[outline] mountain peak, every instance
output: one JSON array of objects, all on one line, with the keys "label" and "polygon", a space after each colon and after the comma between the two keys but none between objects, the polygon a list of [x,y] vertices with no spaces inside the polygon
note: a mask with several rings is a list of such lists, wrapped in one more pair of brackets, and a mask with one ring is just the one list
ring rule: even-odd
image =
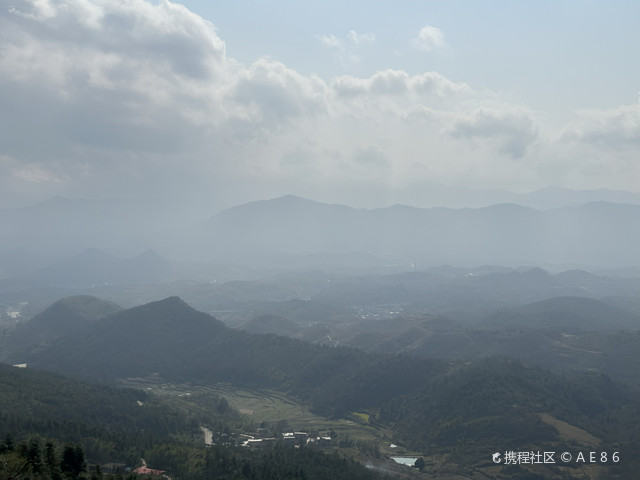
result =
[{"label": "mountain peak", "polygon": [[312,200],[302,197],[291,194],[287,194],[279,197],[276,197],[267,201],[276,202],[310,202],[317,203]]},{"label": "mountain peak", "polygon": [[170,296],[152,303],[165,306],[169,306],[184,307],[191,309],[193,308],[178,296],[174,295],[175,296]]},{"label": "mountain peak", "polygon": [[149,248],[139,255],[138,254],[138,258],[163,258],[154,250],[150,248]]},{"label": "mountain peak", "polygon": [[194,309],[178,296],[170,296],[165,298],[132,308],[131,310],[141,309],[152,310],[158,310],[165,313],[188,312],[196,312],[196,310]]},{"label": "mountain peak", "polygon": [[76,295],[59,299],[44,311],[33,318],[29,323],[33,323],[33,325],[46,325],[50,328],[61,328],[65,326],[75,327],[79,324],[93,322],[116,313],[122,309],[114,303],[89,295]]},{"label": "mountain peak", "polygon": [[155,325],[164,325],[172,329],[174,325],[179,325],[183,330],[177,335],[186,333],[185,327],[198,328],[197,326],[212,325],[220,326],[224,324],[206,313],[197,310],[188,304],[178,296],[171,296],[163,299],[144,304],[121,312],[121,315],[127,318],[134,318],[152,328]]}]

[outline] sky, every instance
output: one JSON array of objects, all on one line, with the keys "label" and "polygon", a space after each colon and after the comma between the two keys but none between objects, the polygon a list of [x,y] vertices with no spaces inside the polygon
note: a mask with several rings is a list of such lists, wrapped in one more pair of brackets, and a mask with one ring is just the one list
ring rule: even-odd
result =
[{"label": "sky", "polygon": [[523,193],[551,186],[574,189],[640,190],[640,29],[640,2],[575,0],[539,1],[311,1],[306,0],[217,2],[191,0],[180,3],[137,0],[1,0],[0,5],[0,192],[33,197],[176,197],[223,206],[288,194],[362,207],[407,203],[421,206],[428,193],[443,188],[497,189]]}]

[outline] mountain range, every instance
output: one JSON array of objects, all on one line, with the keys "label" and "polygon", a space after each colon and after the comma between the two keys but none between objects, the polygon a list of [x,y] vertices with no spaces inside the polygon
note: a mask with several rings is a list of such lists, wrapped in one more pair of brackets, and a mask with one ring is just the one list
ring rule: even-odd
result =
[{"label": "mountain range", "polygon": [[636,247],[640,242],[640,206],[600,202],[542,211],[507,203],[479,209],[420,209],[401,205],[375,210],[355,209],[339,205],[327,205],[296,197],[288,196],[268,201],[255,202],[230,209],[215,216],[208,222],[206,239],[200,246],[204,255],[215,257],[222,253],[250,261],[269,256],[296,256],[310,262],[315,254],[335,255],[366,254],[377,258],[377,264],[402,263],[406,265],[416,261],[429,265],[445,264],[464,265],[492,264],[509,265],[553,265],[626,266],[640,264],[640,252]]},{"label": "mountain range", "polygon": [[225,209],[210,217],[204,204],[193,208],[181,201],[128,199],[76,200],[57,198],[31,206],[0,209],[0,276],[13,276],[58,263],[92,247],[120,257],[130,257],[138,252],[151,249],[175,261],[231,263],[248,268],[318,268],[363,268],[418,264],[424,266],[445,264],[478,265],[482,264],[580,266],[591,270],[634,267],[640,264],[638,251],[640,207],[638,195],[625,192],[579,192],[548,189],[529,195],[544,198],[567,198],[536,209],[519,197],[501,196],[503,202],[479,208],[419,208],[401,205],[372,209],[357,209],[343,205],[327,204],[292,196],[253,202]]}]

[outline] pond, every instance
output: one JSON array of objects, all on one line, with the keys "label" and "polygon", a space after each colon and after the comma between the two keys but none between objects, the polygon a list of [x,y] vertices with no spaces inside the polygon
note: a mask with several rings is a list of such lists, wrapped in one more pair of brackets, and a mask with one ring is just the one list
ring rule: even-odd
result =
[{"label": "pond", "polygon": [[395,462],[401,464],[409,466],[413,466],[415,463],[417,459],[417,457],[391,457]]}]

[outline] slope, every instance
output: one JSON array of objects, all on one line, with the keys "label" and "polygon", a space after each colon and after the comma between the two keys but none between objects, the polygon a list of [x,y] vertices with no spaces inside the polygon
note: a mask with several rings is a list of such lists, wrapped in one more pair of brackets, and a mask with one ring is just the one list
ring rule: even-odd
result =
[{"label": "slope", "polygon": [[[632,401],[629,394],[606,377],[589,375],[560,376],[544,370],[531,368],[507,359],[464,363],[449,363],[406,356],[371,354],[352,349],[323,347],[271,335],[254,335],[229,329],[212,317],[193,309],[175,296],[160,301],[123,311],[94,323],[89,330],[72,334],[34,356],[32,364],[75,374],[110,379],[156,375],[170,382],[219,383],[255,388],[273,388],[306,401],[315,412],[326,416],[343,417],[353,412],[368,412],[370,421],[394,425],[398,439],[422,450],[432,444],[444,450],[462,436],[474,446],[473,455],[464,458],[465,462],[475,463],[495,441],[522,446],[528,437],[535,445],[552,446],[562,443],[560,433],[541,421],[540,414],[547,414],[585,430],[607,441],[612,437],[603,426],[605,418],[615,418],[617,411]],[[616,434],[624,435],[626,431],[623,425]]]},{"label": "slope", "polygon": [[75,380],[58,375],[31,369],[17,368],[0,364],[0,430],[3,434],[10,433],[17,439],[36,434],[66,442],[80,442],[84,444],[92,461],[128,460],[135,462],[145,446],[171,440],[175,435],[189,433],[194,430],[193,420],[210,420],[214,416],[194,411],[191,419],[139,390],[113,388]]},{"label": "slope", "polygon": [[[126,310],[96,322],[87,330],[74,332],[50,345],[26,357],[33,366],[86,377],[111,380],[157,374],[170,381],[228,382],[239,385],[263,388],[275,388],[292,393],[309,401],[323,414],[340,416],[362,404],[375,405],[414,388],[413,380],[421,381],[435,369],[441,368],[440,363],[401,357],[392,359],[371,355],[352,349],[323,347],[272,335],[253,335],[228,328],[215,318],[193,309],[176,296]],[[354,381],[369,376],[394,382],[394,390],[386,388],[384,381],[372,383]]]},{"label": "slope", "polygon": [[48,345],[54,340],[83,329],[89,324],[120,311],[120,307],[113,303],[88,295],[77,295],[79,296],[66,297],[57,301],[45,310],[27,322],[19,325],[8,336],[2,344],[2,349],[0,353],[0,359],[11,358],[20,363],[22,356]]},{"label": "slope", "polygon": [[636,330],[640,328],[640,317],[596,299],[581,297],[557,297],[524,305],[501,311],[484,319],[480,324],[487,327],[512,328],[547,329],[575,333],[585,331],[614,331],[620,329],[627,329]]}]

